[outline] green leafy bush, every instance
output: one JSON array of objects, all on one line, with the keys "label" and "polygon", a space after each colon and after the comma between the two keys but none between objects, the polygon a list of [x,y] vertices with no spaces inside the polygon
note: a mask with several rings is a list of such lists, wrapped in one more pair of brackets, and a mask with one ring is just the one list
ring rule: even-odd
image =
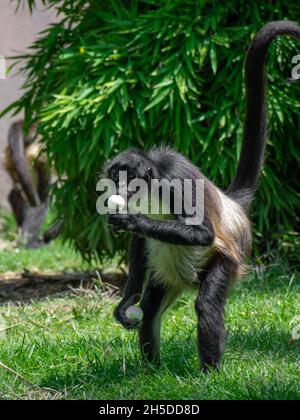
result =
[{"label": "green leafy bush", "polygon": [[[99,0],[95,1],[65,0],[61,2],[43,0],[46,5],[57,9],[62,21],[46,29],[31,47],[30,53],[20,57],[27,78],[22,98],[11,107],[16,110],[25,108],[27,123],[38,119],[45,146],[59,178],[53,187],[56,212],[65,218],[65,234],[85,256],[111,254],[117,249],[123,248],[123,238],[116,241],[111,237],[104,219],[97,214],[95,208],[97,175],[104,162],[119,151],[132,146],[147,148],[158,143],[168,143],[188,156],[201,168],[204,173],[222,187],[227,186],[234,173],[239,153],[245,109],[243,71],[245,53],[251,39],[264,23],[278,19],[290,19],[300,22],[300,8],[295,1],[279,1],[229,0],[225,2],[198,0]],[[293,40],[285,38],[275,42],[270,51],[268,66],[269,91],[268,98],[270,125],[266,164],[263,171],[260,188],[253,208],[254,226],[262,248],[271,241],[272,233],[295,231],[299,220],[297,212],[300,202],[298,190],[300,154],[299,144],[300,120],[300,86],[286,84],[285,79],[291,75],[292,57],[300,52],[300,45]],[[35,2],[29,1],[31,8]]]}]

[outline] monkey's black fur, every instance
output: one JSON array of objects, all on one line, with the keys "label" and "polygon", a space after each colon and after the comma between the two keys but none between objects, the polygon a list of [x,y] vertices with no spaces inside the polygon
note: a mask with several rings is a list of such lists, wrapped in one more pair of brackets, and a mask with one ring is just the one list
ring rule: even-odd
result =
[{"label": "monkey's black fur", "polygon": [[231,194],[245,190],[253,194],[257,187],[260,174],[260,169],[263,162],[266,142],[267,130],[266,87],[266,81],[265,66],[268,48],[272,41],[277,37],[283,35],[290,35],[300,40],[300,32],[299,27],[296,23],[289,21],[277,21],[269,23],[262,28],[253,40],[247,54],[245,66],[246,98],[246,115],[244,129],[242,148],[239,162],[235,176],[228,189],[228,193]]},{"label": "monkey's black fur", "polygon": [[[265,62],[269,45],[276,36],[287,35],[300,39],[300,27],[291,21],[269,22],[256,36],[248,49],[245,67],[246,83],[246,115],[242,150],[236,173],[227,191],[223,193],[215,186],[189,161],[180,154],[168,148],[155,148],[147,152],[128,150],[118,155],[107,167],[108,176],[115,181],[118,171],[127,171],[129,179],[141,178],[149,182],[153,179],[192,179],[204,179],[204,194],[205,202],[203,223],[199,226],[186,225],[186,214],[179,215],[174,214],[172,220],[154,220],[142,214],[118,214],[109,216],[109,222],[116,227],[130,231],[134,234],[131,247],[129,278],[122,301],[115,310],[115,317],[127,328],[139,327],[141,353],[148,362],[159,361],[160,324],[162,314],[178,296],[184,287],[198,287],[198,295],[195,306],[198,319],[198,338],[200,359],[203,370],[218,368],[223,350],[225,334],[224,321],[224,310],[227,292],[233,280],[239,276],[244,258],[251,248],[251,229],[246,213],[258,184],[261,166],[263,162],[267,131]],[[127,307],[138,302],[141,296],[140,304],[145,316],[142,323],[128,320],[125,313]],[[196,199],[193,183],[192,200]],[[173,190],[173,200],[176,194]]]}]

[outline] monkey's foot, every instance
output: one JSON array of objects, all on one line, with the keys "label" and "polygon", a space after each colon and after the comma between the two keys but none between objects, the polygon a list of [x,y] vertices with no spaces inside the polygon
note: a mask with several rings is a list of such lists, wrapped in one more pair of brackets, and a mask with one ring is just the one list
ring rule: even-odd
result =
[{"label": "monkey's foot", "polygon": [[118,305],[114,312],[115,317],[117,321],[127,329],[129,330],[132,329],[137,329],[141,327],[142,325],[142,320],[134,319],[130,319],[126,316],[126,312],[127,308],[136,303],[136,295],[135,295],[130,298],[130,299],[126,301],[126,303],[122,302]]},{"label": "monkey's foot", "polygon": [[128,319],[125,313],[126,310],[128,306],[124,307],[117,307],[114,313],[115,317],[120,324],[124,327],[129,330],[133,329],[137,329],[141,327],[142,325],[142,321],[135,319]]}]

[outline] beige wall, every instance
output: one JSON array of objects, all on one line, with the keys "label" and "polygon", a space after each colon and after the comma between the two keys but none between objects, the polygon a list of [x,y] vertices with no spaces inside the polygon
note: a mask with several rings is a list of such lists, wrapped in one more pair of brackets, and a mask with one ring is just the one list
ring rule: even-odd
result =
[{"label": "beige wall", "polygon": [[[55,16],[53,12],[48,11],[43,8],[39,0],[37,2],[37,8],[31,16],[27,7],[20,7],[16,13],[16,7],[17,1],[11,2],[11,0],[1,0],[0,9],[0,56],[9,57],[15,55],[24,50],[29,46],[39,32],[49,25],[49,23],[55,21]],[[9,125],[12,119],[8,116],[0,120],[0,207],[7,207],[6,197],[10,184],[9,180],[3,169],[3,150],[7,141],[7,133]],[[20,87],[23,81],[23,77],[19,75],[18,76],[8,75],[6,80],[0,80],[0,111],[19,97],[21,93]]]}]

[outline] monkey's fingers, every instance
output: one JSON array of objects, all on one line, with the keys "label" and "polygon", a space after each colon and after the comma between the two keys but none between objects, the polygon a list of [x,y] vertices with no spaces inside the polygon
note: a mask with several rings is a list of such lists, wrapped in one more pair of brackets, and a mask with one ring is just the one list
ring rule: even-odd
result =
[{"label": "monkey's fingers", "polygon": [[127,218],[125,217],[128,215],[124,215],[116,213],[117,214],[108,214],[107,221],[108,219],[108,223],[114,226],[125,226],[127,222]]},{"label": "monkey's fingers", "polygon": [[108,217],[108,222],[113,228],[114,229],[120,230],[131,231],[133,227],[133,224],[132,224],[130,215],[126,214],[109,214]]},{"label": "monkey's fingers", "polygon": [[292,78],[288,78],[287,77],[286,82],[291,84],[296,83],[300,83],[300,78],[297,78],[297,79],[290,77]]}]

